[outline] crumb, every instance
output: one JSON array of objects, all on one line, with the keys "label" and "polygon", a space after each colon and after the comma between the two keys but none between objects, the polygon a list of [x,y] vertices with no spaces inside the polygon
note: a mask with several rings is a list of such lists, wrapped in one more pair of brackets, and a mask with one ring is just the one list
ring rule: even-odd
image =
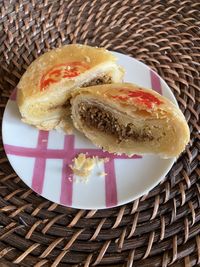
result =
[{"label": "crumb", "polygon": [[102,177],[107,175],[108,174],[104,172],[100,172],[99,171],[98,176]]},{"label": "crumb", "polygon": [[[73,172],[73,174],[79,177],[79,179],[76,179],[75,182],[79,181],[82,182],[86,183],[89,181],[89,177],[96,166],[99,166],[99,163],[104,163],[109,161],[109,159],[107,158],[99,158],[96,156],[90,157],[86,157],[87,154],[80,153],[79,155],[72,160],[72,164],[69,165],[69,166]],[[108,175],[104,172],[99,172],[98,176],[103,176]]]},{"label": "crumb", "polygon": [[104,160],[104,164],[105,163],[109,162],[110,159],[109,158],[105,158]]},{"label": "crumb", "polygon": [[68,177],[68,179],[71,183],[72,182],[72,178],[70,177]]}]

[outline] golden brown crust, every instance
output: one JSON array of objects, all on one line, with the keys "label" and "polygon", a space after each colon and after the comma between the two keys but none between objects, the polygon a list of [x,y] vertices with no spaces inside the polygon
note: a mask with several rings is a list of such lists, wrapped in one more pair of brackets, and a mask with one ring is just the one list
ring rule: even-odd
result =
[{"label": "golden brown crust", "polygon": [[[85,88],[80,91],[78,90],[74,93],[72,103],[72,117],[75,127],[84,133],[92,142],[110,152],[131,154],[136,153],[142,154],[149,153],[154,153],[159,154],[163,157],[169,157],[178,156],[184,149],[189,140],[189,128],[181,111],[173,104],[169,100],[152,90],[141,88],[132,84],[125,83],[119,84],[105,85]],[[105,120],[105,116],[113,125],[108,125],[107,121],[102,121],[95,126],[94,121],[99,119]],[[93,119],[88,123],[90,111]],[[84,116],[84,109],[86,110]]]}]

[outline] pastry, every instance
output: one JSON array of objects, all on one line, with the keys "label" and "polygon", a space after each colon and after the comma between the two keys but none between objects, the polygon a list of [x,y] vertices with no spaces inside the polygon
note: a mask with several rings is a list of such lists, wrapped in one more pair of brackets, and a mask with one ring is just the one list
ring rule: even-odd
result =
[{"label": "pastry", "polygon": [[67,116],[70,112],[69,100],[74,89],[78,87],[92,86],[93,85],[109,83],[121,82],[124,72],[122,68],[116,64],[116,57],[105,49],[101,48],[92,47],[84,45],[73,45],[68,45],[49,51],[41,56],[32,63],[22,77],[17,87],[17,101],[22,118],[22,120],[26,123],[34,125],[40,129],[49,130],[57,127],[63,123],[63,118]]},{"label": "pastry", "polygon": [[71,101],[72,107],[72,117],[75,127],[82,132],[96,145],[103,148],[105,150],[119,154],[124,153],[129,155],[136,154],[157,154],[164,158],[177,157],[184,149],[189,140],[189,129],[185,119],[181,111],[173,104],[169,100],[152,90],[139,87],[139,86],[127,83],[121,83],[117,84],[102,85],[84,88],[80,90],[78,88],[74,93]]}]

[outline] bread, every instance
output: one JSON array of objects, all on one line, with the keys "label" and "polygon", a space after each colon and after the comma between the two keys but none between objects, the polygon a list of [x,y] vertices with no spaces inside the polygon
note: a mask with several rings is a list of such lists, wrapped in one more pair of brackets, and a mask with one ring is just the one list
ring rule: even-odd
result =
[{"label": "bread", "polygon": [[97,84],[121,82],[123,77],[124,72],[123,69],[116,64],[116,57],[105,49],[76,44],[78,45],[68,45],[49,51],[41,56],[32,63],[22,77],[18,85],[17,101],[23,122],[34,125],[39,128],[45,130],[53,129],[63,122],[61,120],[69,114],[69,99],[74,88],[80,87],[91,86]]},{"label": "bread", "polygon": [[105,150],[119,154],[124,153],[129,155],[136,154],[157,154],[164,158],[177,157],[184,149],[189,140],[189,129],[185,119],[181,111],[173,104],[169,100],[152,90],[139,87],[139,86],[127,83],[103,85],[75,90],[71,101],[72,105],[72,117],[75,127],[82,132],[96,145],[103,148]]}]

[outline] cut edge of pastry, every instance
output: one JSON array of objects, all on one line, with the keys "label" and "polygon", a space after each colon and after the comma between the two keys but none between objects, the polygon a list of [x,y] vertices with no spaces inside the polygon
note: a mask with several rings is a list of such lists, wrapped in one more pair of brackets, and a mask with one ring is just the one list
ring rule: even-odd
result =
[{"label": "cut edge of pastry", "polygon": [[[124,153],[128,155],[139,154],[157,154],[164,158],[177,157],[185,148],[190,138],[189,128],[181,111],[166,98],[151,90],[142,88],[141,90],[154,96],[162,102],[162,104],[153,106],[149,108],[139,105],[135,102],[129,104],[116,101],[113,97],[119,94],[119,89],[125,87],[129,90],[138,90],[138,86],[126,83],[122,84],[118,84],[98,86],[92,89],[87,87],[81,91],[77,91],[74,95],[72,101],[72,119],[75,126],[78,130],[82,132],[96,145],[112,153],[120,154]],[[111,96],[112,100],[107,96]]]},{"label": "cut edge of pastry", "polygon": [[[19,91],[17,100],[20,107],[20,112],[22,116],[22,121],[29,124],[33,125],[40,129],[46,130],[50,130],[56,128],[60,123],[60,122],[65,120],[67,114],[70,114],[70,108],[69,101],[71,97],[72,92],[77,88],[82,88],[86,86],[93,86],[96,84],[113,83],[121,81],[124,74],[124,72],[122,68],[114,63],[107,63],[106,65],[102,64],[96,67],[96,70],[89,74],[81,74],[76,82],[71,81],[71,86],[68,85],[68,90],[67,94],[65,88],[65,81],[56,84],[53,89],[49,91],[48,97],[39,95],[35,95],[24,101],[23,98],[23,94]],[[48,98],[50,98],[54,101],[49,102]],[[58,90],[60,91],[58,94]]]},{"label": "cut edge of pastry", "polygon": [[73,90],[78,87],[91,86],[99,83],[113,83],[122,81],[124,74],[124,69],[117,64],[117,58],[110,52],[104,48],[101,48],[78,44],[70,44],[48,51],[33,61],[21,78],[17,88],[17,103],[24,122],[35,126],[40,129],[50,130],[56,127],[66,116],[67,103],[71,96]]}]

